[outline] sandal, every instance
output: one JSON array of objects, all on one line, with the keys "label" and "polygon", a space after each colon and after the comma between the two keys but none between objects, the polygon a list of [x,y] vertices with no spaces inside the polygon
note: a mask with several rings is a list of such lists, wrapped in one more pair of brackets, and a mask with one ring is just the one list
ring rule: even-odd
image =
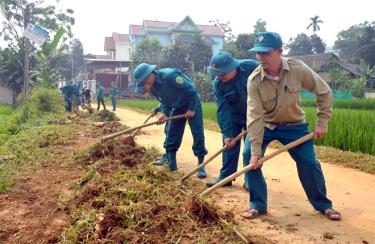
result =
[{"label": "sandal", "polygon": [[262,211],[250,208],[246,211],[242,213],[242,217],[248,219],[253,219],[258,217],[258,216],[267,214],[267,211]]},{"label": "sandal", "polygon": [[337,221],[341,220],[341,214],[335,210],[331,208],[329,208],[323,211],[320,212],[325,215],[328,219],[332,220]]}]

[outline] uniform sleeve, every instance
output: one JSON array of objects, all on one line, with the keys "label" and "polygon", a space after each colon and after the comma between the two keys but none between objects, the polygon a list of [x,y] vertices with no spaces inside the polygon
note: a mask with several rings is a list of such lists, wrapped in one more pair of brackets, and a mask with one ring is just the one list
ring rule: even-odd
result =
[{"label": "uniform sleeve", "polygon": [[214,94],[216,98],[217,108],[217,117],[218,123],[224,138],[231,138],[235,136],[233,130],[233,126],[230,108],[228,101],[225,99],[222,93],[217,86],[218,85],[215,85],[217,81],[215,81],[214,84],[213,88]]},{"label": "uniform sleeve", "polygon": [[191,80],[189,80],[186,76],[182,74],[180,75],[176,74],[176,76],[172,78],[169,79],[171,86],[175,88],[184,96],[184,100],[186,99],[188,102],[188,109],[192,111],[195,111],[196,99],[197,91]]},{"label": "uniform sleeve", "polygon": [[262,101],[261,102],[260,92],[259,88],[256,82],[252,80],[252,76],[250,76],[248,80],[247,89],[248,93],[247,106],[247,125],[248,133],[251,145],[251,155],[258,156],[262,156],[262,145],[264,134],[264,119]]},{"label": "uniform sleeve", "polygon": [[332,114],[332,94],[331,90],[329,86],[320,76],[307,66],[308,65],[303,64],[303,72],[302,87],[311,92],[316,94],[318,107],[317,112],[317,118],[318,116],[317,125],[322,127],[327,128],[329,119]]}]

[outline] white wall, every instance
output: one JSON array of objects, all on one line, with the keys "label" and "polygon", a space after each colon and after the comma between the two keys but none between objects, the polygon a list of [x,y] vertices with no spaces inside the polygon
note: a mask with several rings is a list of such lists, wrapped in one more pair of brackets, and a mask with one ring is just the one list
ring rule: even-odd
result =
[{"label": "white wall", "polygon": [[116,55],[115,59],[118,60],[129,61],[130,59],[130,47],[131,49],[130,43],[126,43],[124,42],[122,43],[120,42],[116,44]]},{"label": "white wall", "polygon": [[8,88],[0,86],[0,104],[3,104],[12,105],[13,99],[13,95],[12,90],[11,90]]}]

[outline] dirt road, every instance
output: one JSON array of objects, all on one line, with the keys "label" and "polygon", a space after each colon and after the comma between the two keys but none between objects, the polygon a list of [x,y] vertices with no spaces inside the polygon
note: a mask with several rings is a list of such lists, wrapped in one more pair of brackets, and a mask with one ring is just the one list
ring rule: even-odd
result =
[{"label": "dirt road", "polygon": [[[313,210],[306,197],[298,178],[294,161],[290,157],[288,153],[284,153],[265,163],[263,170],[268,185],[269,215],[253,220],[245,220],[240,217],[241,212],[248,208],[249,202],[249,194],[242,189],[243,177],[236,180],[233,187],[220,189],[212,195],[223,209],[230,209],[234,212],[243,232],[255,236],[263,236],[278,243],[375,243],[375,176],[354,170],[333,165],[322,162],[322,167],[325,175],[329,198],[333,201],[335,208],[343,214],[343,220],[339,222],[333,222]],[[178,153],[178,163],[179,171],[184,173],[196,166],[197,161],[191,149],[192,143],[192,138],[189,128],[186,128],[183,143]],[[164,139],[163,126],[153,126],[143,130],[145,134],[137,137],[136,141],[141,145],[148,146],[155,146],[163,150],[162,146]],[[133,126],[140,124],[144,121],[146,115],[129,110],[119,108],[117,114],[126,125]],[[221,148],[221,134],[216,132],[205,130],[206,146],[209,152],[208,157]],[[207,166],[209,178],[203,181],[202,184],[217,176],[221,165],[221,158],[219,157]]]}]

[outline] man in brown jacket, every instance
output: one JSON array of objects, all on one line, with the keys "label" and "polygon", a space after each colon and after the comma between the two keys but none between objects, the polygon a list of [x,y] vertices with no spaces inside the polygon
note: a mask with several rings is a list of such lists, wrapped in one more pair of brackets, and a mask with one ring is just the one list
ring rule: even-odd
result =
[{"label": "man in brown jacket", "polygon": [[[328,129],[328,121],[332,113],[332,101],[331,90],[324,80],[300,60],[283,58],[282,40],[278,33],[270,32],[261,32],[256,35],[254,46],[250,51],[257,52],[257,59],[261,65],[248,77],[248,85],[247,125],[251,147],[251,157],[250,164],[254,164],[255,170],[247,172],[246,176],[249,183],[250,201],[250,208],[242,216],[250,219],[267,213],[267,187],[261,170],[262,164],[258,161],[263,156],[267,146],[272,140],[278,140],[284,145],[300,138],[309,133],[308,126],[304,118],[304,112],[300,106],[300,92],[302,88],[316,94],[318,107],[317,116],[317,123],[314,130],[314,139],[325,136]],[[319,161],[316,160],[312,141],[309,141],[289,150],[290,155],[296,162],[299,178],[310,202],[317,211],[319,211],[331,220],[341,220],[341,215],[332,208],[332,202],[327,198],[324,178]]]}]

